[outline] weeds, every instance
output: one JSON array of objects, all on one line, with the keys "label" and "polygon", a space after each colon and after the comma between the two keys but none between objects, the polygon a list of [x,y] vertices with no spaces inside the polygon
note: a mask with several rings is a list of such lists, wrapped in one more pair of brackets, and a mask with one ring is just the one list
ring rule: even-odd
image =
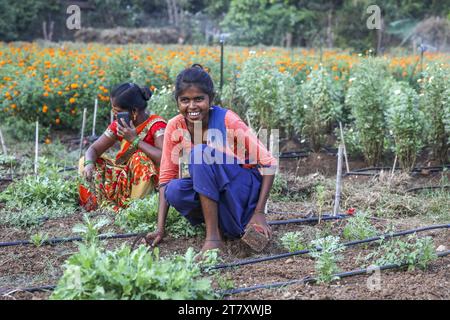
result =
[{"label": "weeds", "polygon": [[374,264],[381,266],[392,264],[400,265],[407,262],[409,270],[414,270],[416,266],[424,270],[433,261],[437,259],[437,255],[434,247],[434,243],[431,237],[418,238],[416,234],[408,236],[407,242],[400,239],[391,239],[386,242],[381,242],[380,248],[366,256],[366,261],[371,260],[375,260]]},{"label": "weeds", "polygon": [[288,232],[283,235],[280,240],[283,247],[290,252],[294,252],[304,250],[308,247],[303,243],[305,242],[301,232],[296,231],[298,232]]},{"label": "weeds", "polygon": [[377,230],[371,223],[369,214],[360,212],[354,215],[352,218],[348,219],[347,223],[343,230],[343,237],[348,240],[359,240],[364,239],[375,236],[377,234]]},{"label": "weeds", "polygon": [[[147,232],[155,229],[157,224],[158,210],[158,195],[156,194],[146,198],[132,201],[128,208],[121,210],[116,217],[116,225],[127,232]],[[201,226],[192,226],[189,221],[180,215],[174,208],[170,208],[168,214],[166,221],[166,229],[169,234],[176,238],[183,237],[191,237],[199,235],[203,235],[204,231]]]}]

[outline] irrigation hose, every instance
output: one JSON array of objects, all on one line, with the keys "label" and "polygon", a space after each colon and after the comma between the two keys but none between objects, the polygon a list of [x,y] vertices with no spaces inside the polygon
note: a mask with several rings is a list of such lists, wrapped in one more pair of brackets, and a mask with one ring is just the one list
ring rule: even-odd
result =
[{"label": "irrigation hose", "polygon": [[[81,237],[71,237],[67,238],[54,238],[45,240],[39,245],[51,245],[61,243],[78,241],[82,241],[84,239]],[[113,239],[123,239],[135,237],[140,236],[143,234],[141,233],[131,233],[127,234],[123,234],[105,235],[101,235],[97,238],[100,240]],[[4,247],[24,245],[30,245],[34,243],[30,240],[20,240],[16,241],[6,242],[0,243],[0,247]]]},{"label": "irrigation hose", "polygon": [[[436,225],[419,228],[415,229],[407,230],[395,233],[389,233],[365,239],[342,243],[343,246],[348,247],[371,242],[377,241],[382,239],[386,240],[392,238],[421,232],[439,229],[450,228],[450,224],[444,224],[440,225]],[[214,266],[208,267],[208,270],[222,269],[240,266],[275,260],[298,255],[306,254],[310,252],[310,250],[306,249],[303,250],[292,252],[269,256],[252,259],[248,259],[237,261],[232,263],[224,264],[219,264]],[[322,249],[318,246],[316,249],[319,251]]]},{"label": "irrigation hose", "polygon": [[446,189],[450,189],[450,185],[444,185],[442,186],[431,186],[419,187],[407,189],[405,192],[409,193],[410,192],[414,192],[422,190],[434,190],[439,189],[443,190]]},{"label": "irrigation hose", "polygon": [[[218,292],[224,296],[247,292],[262,289],[270,289],[287,286],[295,284],[300,284],[313,283],[317,281],[317,279],[313,277],[308,276],[302,279],[297,279],[284,282],[274,282],[276,283],[258,285],[250,287],[231,289]],[[359,269],[335,274],[332,276],[334,277],[340,278],[338,279],[359,275],[367,274],[374,269],[372,268],[367,268],[363,269]],[[408,263],[401,264],[392,264],[386,265],[379,267],[380,271],[392,269],[398,269],[404,267],[408,265]],[[450,255],[450,251],[443,252],[437,253],[437,257],[442,257]]]},{"label": "irrigation hose", "polygon": [[[292,219],[269,221],[268,224],[271,225],[283,225],[288,224],[299,223],[297,224],[315,222],[319,220],[319,217],[309,217],[311,218],[297,219]],[[140,239],[147,234],[145,233],[128,233],[130,234],[125,234],[103,235],[99,236],[99,240],[116,239],[122,239],[136,237],[140,237]],[[82,241],[84,239],[81,237],[71,237],[67,238],[54,238],[45,240],[39,245],[51,245],[61,243],[78,241]],[[0,247],[6,247],[24,245],[31,245],[34,243],[30,240],[15,240],[17,241],[3,242],[0,243]],[[347,217],[344,215],[337,215],[336,217],[332,216],[324,216],[320,217],[320,220],[332,220],[341,219]]]}]

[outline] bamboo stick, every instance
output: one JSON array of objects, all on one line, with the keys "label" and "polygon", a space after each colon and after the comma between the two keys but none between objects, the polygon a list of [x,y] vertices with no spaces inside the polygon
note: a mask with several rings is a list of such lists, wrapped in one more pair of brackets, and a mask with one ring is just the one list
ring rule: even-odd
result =
[{"label": "bamboo stick", "polygon": [[341,180],[342,174],[342,165],[343,145],[341,144],[339,145],[338,158],[337,172],[336,183],[336,188],[335,201],[333,213],[333,216],[336,216],[338,213],[340,204],[340,200],[342,183],[341,184],[342,178]]}]

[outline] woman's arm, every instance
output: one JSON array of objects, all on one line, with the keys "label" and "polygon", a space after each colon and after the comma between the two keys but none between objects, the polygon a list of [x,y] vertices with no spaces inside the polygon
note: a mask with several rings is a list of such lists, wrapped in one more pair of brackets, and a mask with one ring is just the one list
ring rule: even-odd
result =
[{"label": "woman's arm", "polygon": [[106,151],[113,146],[116,140],[112,139],[104,134],[100,136],[100,138],[91,145],[86,152],[85,157],[85,163],[90,162],[84,166],[83,175],[86,179],[91,180],[95,166],[96,160]]},{"label": "woman's arm", "polygon": [[161,242],[165,234],[165,225],[168,212],[169,208],[169,205],[164,196],[165,186],[161,186],[159,190],[159,205],[158,214],[157,231],[147,234],[146,238],[147,243],[151,243],[152,248]]}]

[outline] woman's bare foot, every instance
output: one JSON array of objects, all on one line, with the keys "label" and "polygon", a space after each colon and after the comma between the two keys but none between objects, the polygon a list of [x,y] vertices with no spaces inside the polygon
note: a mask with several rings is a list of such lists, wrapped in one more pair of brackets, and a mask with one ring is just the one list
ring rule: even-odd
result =
[{"label": "woman's bare foot", "polygon": [[209,250],[220,249],[218,250],[223,250],[224,248],[224,244],[222,240],[220,239],[206,239],[203,246],[201,250],[201,252],[205,252]]}]

